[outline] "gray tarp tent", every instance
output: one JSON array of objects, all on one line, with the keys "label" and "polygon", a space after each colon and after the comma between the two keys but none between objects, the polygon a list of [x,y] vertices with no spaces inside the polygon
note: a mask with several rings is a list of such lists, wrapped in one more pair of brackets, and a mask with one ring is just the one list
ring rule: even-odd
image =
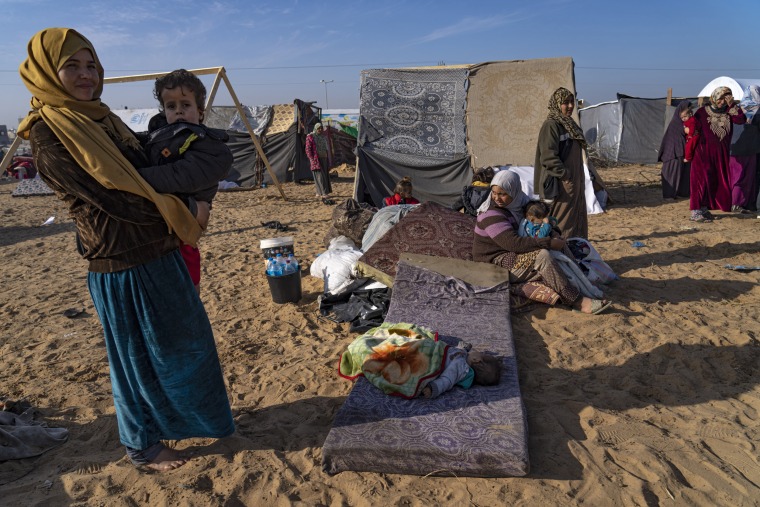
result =
[{"label": "gray tarp tent", "polygon": [[618,100],[590,106],[579,110],[580,125],[589,144],[601,158],[619,163],[652,164],[657,163],[658,153],[664,130],[671,117],[666,118],[667,98],[637,98],[618,94]]},{"label": "gray tarp tent", "polygon": [[[590,147],[600,158],[614,162],[634,164],[657,164],[658,153],[664,131],[672,118],[674,108],[684,98],[673,98],[669,106],[667,98],[641,98],[618,94],[618,100],[585,107],[579,111],[581,128]],[[690,98],[695,109],[698,104],[698,98]]]}]

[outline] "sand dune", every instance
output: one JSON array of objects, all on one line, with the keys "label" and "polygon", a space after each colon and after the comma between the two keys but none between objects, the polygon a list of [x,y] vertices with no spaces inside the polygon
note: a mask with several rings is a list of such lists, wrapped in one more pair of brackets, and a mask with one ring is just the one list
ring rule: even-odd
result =
[{"label": "sand dune", "polygon": [[[757,505],[760,500],[760,286],[760,271],[738,272],[723,265],[760,266],[760,221],[753,215],[720,214],[712,225],[689,222],[687,201],[663,202],[660,196],[658,167],[631,166],[600,170],[616,203],[607,214],[590,216],[590,237],[602,256],[621,277],[608,291],[615,309],[599,316],[584,316],[559,308],[543,309],[513,317],[522,391],[529,417],[531,474],[523,478],[420,477],[349,472],[330,477],[321,471],[321,448],[334,415],[352,386],[336,375],[337,356],[355,336],[344,326],[320,318],[316,308],[323,281],[306,275],[300,304],[275,305],[270,297],[259,247],[259,240],[277,235],[260,223],[276,219],[292,228],[297,256],[309,264],[321,251],[333,208],[315,200],[313,185],[284,184],[288,202],[282,202],[276,188],[219,194],[209,230],[201,245],[203,265],[202,297],[213,325],[237,426],[236,435],[220,441],[197,439],[177,443],[178,448],[195,450],[197,456],[181,469],[163,474],[147,474],[130,465],[119,443],[101,329],[85,286],[86,266],[74,251],[74,228],[62,205],[53,197],[11,198],[14,183],[0,183],[0,244],[2,283],[0,294],[0,396],[28,400],[51,426],[63,426],[71,432],[67,443],[34,459],[0,463],[0,477],[18,477],[0,486],[0,497],[6,505],[570,505]],[[352,174],[344,172],[332,183],[339,201],[352,195]],[[67,308],[85,309],[72,320],[61,314]],[[49,215],[57,217],[53,225],[40,226]]]}]

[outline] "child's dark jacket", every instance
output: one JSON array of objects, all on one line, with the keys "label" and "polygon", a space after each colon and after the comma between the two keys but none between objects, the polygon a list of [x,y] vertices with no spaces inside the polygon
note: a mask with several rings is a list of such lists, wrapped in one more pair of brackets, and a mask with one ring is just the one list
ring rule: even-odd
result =
[{"label": "child's dark jacket", "polygon": [[150,166],[138,170],[142,177],[158,192],[175,194],[189,204],[192,212],[194,201],[212,201],[218,189],[218,182],[228,175],[234,159],[225,142],[229,137],[223,130],[207,128],[206,126],[179,122],[162,126],[150,132],[144,144]]},{"label": "child's dark jacket", "polygon": [[477,210],[486,199],[490,193],[490,185],[486,183],[477,182],[465,187],[464,188],[460,197],[450,208],[459,211],[464,208],[464,212],[473,216],[477,216]]}]

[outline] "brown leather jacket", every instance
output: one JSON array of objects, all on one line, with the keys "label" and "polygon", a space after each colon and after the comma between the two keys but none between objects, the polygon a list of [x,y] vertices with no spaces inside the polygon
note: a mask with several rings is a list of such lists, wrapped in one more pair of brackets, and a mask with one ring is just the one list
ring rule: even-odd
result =
[{"label": "brown leather jacket", "polygon": [[[78,245],[80,254],[89,261],[89,271],[103,273],[120,271],[151,261],[169,253],[178,247],[179,241],[177,237],[169,233],[167,225],[152,202],[142,197],[127,192],[106,189],[79,166],[49,127],[41,120],[34,124],[29,134],[36,167],[42,178],[68,206],[70,215],[74,220],[78,230]],[[144,154],[113,141],[130,162],[137,166],[144,164]]]}]

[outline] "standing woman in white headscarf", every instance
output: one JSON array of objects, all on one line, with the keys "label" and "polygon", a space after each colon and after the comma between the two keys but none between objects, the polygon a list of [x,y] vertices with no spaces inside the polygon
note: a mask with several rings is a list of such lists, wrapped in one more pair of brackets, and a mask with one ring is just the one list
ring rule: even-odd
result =
[{"label": "standing woman in white headscarf", "polygon": [[578,289],[570,283],[562,270],[551,255],[549,250],[563,250],[566,241],[559,238],[522,237],[517,234],[518,226],[523,217],[523,208],[530,201],[522,191],[519,176],[512,171],[503,170],[496,173],[490,185],[491,194],[478,210],[473,245],[473,257],[474,261],[491,263],[509,269],[509,283],[520,283],[532,281],[541,281],[559,295],[561,302],[584,313],[599,314],[611,305],[609,301],[582,297]]},{"label": "standing woman in white headscarf", "polygon": [[87,285],[103,328],[120,439],[133,463],[161,471],[177,468],[188,460],[178,451],[164,445],[161,440],[177,440],[194,437],[222,438],[235,430],[210,322],[179,252],[179,239],[194,246],[202,229],[183,203],[174,196],[156,193],[134,169],[146,161],[134,133],[100,101],[104,72],[92,43],[72,28],[47,28],[34,35],[28,45],[28,55],[18,70],[32,97],[32,110],[19,126],[18,136],[30,140],[38,173],[68,207],[77,228],[78,251],[88,262]]},{"label": "standing woman in white headscarf", "polygon": [[[549,101],[548,107],[549,113],[539,132],[534,165],[534,189],[543,200],[551,200],[550,214],[557,219],[562,235],[567,238],[578,237],[588,239],[588,223],[585,193],[585,174],[583,162],[583,151],[587,145],[582,131],[572,117],[575,106],[575,97],[568,89],[560,87],[553,94]],[[557,196],[546,195],[544,184],[548,177],[558,178],[559,182]]]}]

